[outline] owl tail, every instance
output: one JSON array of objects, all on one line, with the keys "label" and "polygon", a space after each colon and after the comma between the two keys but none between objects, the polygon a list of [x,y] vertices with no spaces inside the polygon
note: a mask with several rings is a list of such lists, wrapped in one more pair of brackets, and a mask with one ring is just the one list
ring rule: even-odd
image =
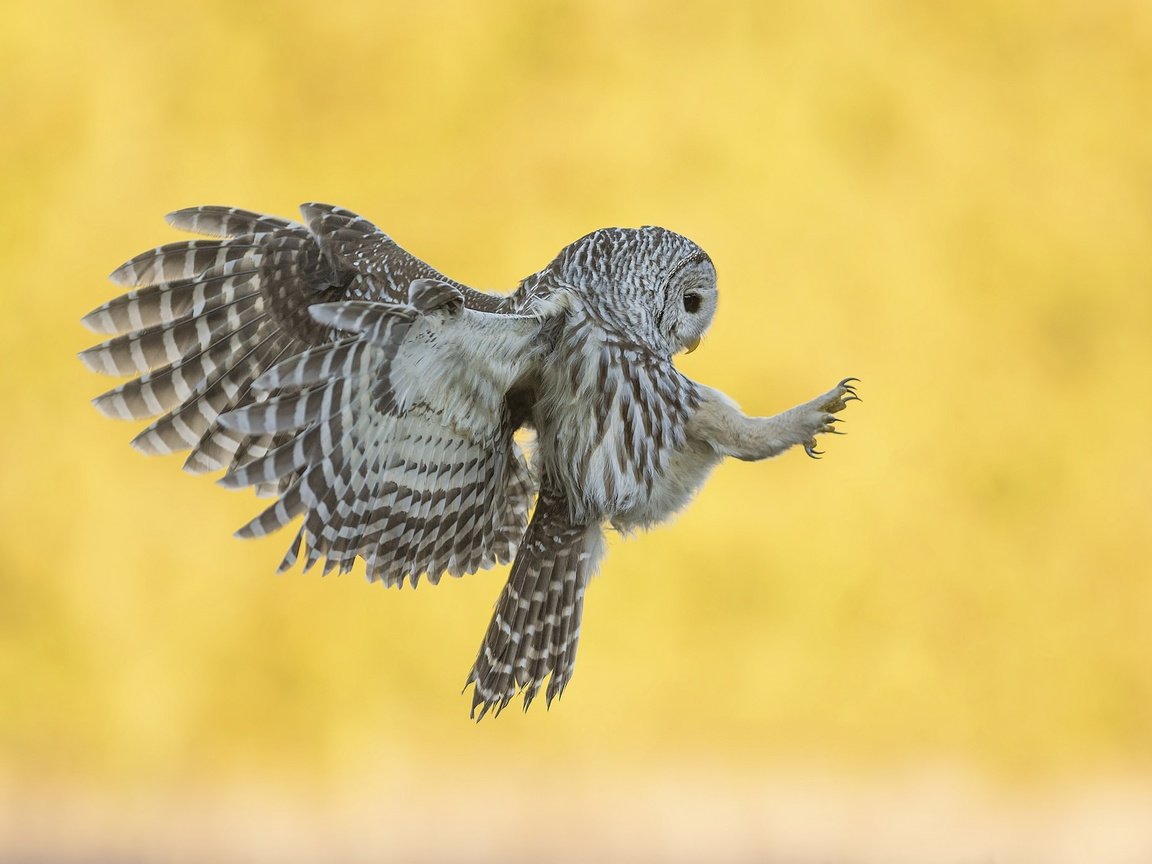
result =
[{"label": "owl tail", "polygon": [[547,676],[552,675],[545,694],[548,705],[561,694],[573,674],[585,588],[603,553],[603,534],[599,524],[579,525],[571,523],[567,501],[561,494],[544,490],[540,495],[533,518],[520,545],[507,582],[501,594],[478,655],[465,686],[474,685],[471,716],[479,721],[491,708],[496,715],[506,707],[519,690],[523,690],[526,711]]}]

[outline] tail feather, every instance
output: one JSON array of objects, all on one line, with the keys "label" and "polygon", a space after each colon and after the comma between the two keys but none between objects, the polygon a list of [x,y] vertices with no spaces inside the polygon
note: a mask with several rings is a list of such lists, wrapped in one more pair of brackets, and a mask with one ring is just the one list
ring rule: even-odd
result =
[{"label": "tail feather", "polygon": [[[560,603],[566,582],[563,578],[555,578],[556,573],[563,575],[570,566],[569,557],[574,554],[570,547],[563,556],[558,556],[553,569],[553,576],[547,584],[544,605],[539,614],[540,626],[542,630],[539,635],[539,648],[528,647],[527,657],[522,659],[519,671],[523,670],[529,682],[541,682],[549,671],[549,660],[555,666],[562,652],[562,646],[555,641],[557,624],[559,620]],[[534,686],[530,683],[524,694],[524,711],[528,709],[537,692],[538,684]],[[558,666],[556,674],[560,674]]]},{"label": "tail feather", "polygon": [[562,693],[573,672],[584,590],[603,553],[603,534],[599,524],[573,524],[567,501],[561,493],[542,490],[535,513],[520,548],[467,682],[474,686],[471,715],[479,720],[490,710],[498,714],[522,689],[526,708],[530,705],[546,677],[552,676],[545,697],[549,704]]},{"label": "tail feather", "polygon": [[[570,580],[565,582],[559,616],[558,628],[553,637],[553,644],[559,653],[556,658],[558,671],[550,680],[546,695],[547,703],[560,696],[572,675],[575,663],[575,655],[580,635],[584,595],[587,585],[587,580]],[[585,557],[593,553],[582,551],[578,556]],[[583,566],[578,559],[576,567]]]}]

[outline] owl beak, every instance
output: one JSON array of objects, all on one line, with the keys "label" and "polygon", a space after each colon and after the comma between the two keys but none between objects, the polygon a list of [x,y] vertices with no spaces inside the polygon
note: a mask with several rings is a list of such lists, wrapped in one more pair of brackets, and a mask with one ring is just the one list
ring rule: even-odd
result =
[{"label": "owl beak", "polygon": [[699,337],[688,342],[685,347],[686,349],[686,353],[691,353],[699,347],[701,340]]}]

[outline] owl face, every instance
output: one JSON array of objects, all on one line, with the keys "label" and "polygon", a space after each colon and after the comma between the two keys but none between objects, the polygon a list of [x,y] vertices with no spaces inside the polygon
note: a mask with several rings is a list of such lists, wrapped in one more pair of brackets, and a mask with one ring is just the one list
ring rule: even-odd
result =
[{"label": "owl face", "polygon": [[712,261],[700,249],[697,253],[678,262],[669,274],[662,292],[664,305],[659,318],[661,334],[670,353],[677,353],[683,350],[690,352],[696,348],[710,325],[715,312],[717,301],[716,274]]},{"label": "owl face", "polygon": [[694,349],[710,325],[717,303],[716,274],[712,262],[701,248],[683,236],[659,227],[648,226],[641,228],[610,228],[592,232],[564,249],[550,267],[561,286],[580,301],[586,312],[632,340],[642,341],[657,352],[671,354]]}]

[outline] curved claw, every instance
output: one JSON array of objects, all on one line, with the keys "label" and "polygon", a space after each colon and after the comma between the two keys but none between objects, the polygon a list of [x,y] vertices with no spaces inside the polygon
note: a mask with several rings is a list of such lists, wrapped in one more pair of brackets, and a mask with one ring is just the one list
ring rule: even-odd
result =
[{"label": "curved claw", "polygon": [[817,459],[824,455],[823,451],[816,450],[813,441],[804,445],[804,449],[806,453],[810,458]]}]

